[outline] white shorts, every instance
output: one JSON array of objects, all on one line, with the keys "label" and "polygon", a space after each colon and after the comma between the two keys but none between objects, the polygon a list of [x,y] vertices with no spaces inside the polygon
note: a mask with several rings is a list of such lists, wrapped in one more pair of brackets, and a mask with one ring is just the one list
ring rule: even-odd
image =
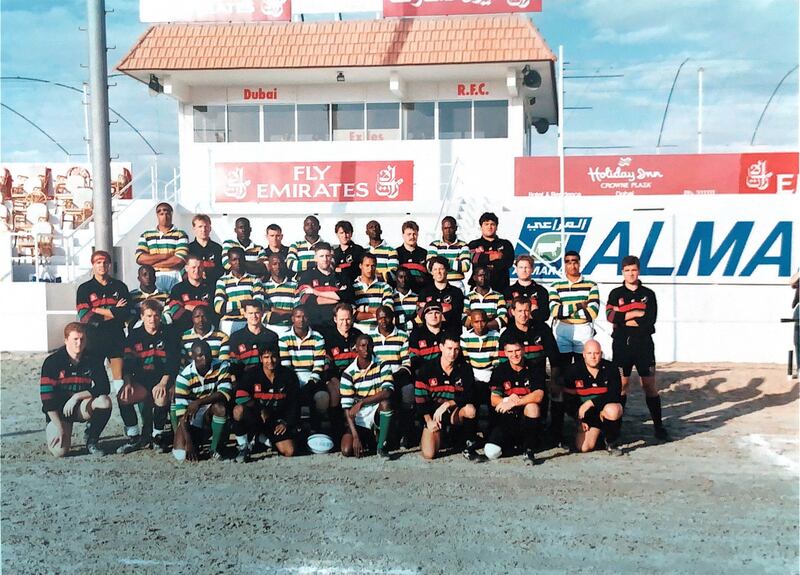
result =
[{"label": "white shorts", "polygon": [[296,371],[296,375],[297,375],[300,387],[302,387],[309,383],[312,379],[319,380],[319,376],[313,372],[303,371]]},{"label": "white shorts", "polygon": [[231,334],[247,326],[246,320],[220,320],[219,325],[219,329],[223,332],[230,337]]},{"label": "white shorts", "polygon": [[182,281],[182,276],[180,271],[176,270],[171,270],[167,271],[156,271],[156,287],[161,291],[168,294],[173,286]]},{"label": "white shorts", "polygon": [[196,411],[195,415],[189,423],[192,426],[197,428],[202,429],[206,426],[204,419],[204,417],[211,405],[207,404],[202,406]]},{"label": "white shorts", "polygon": [[377,429],[377,424],[375,421],[375,416],[380,406],[379,402],[371,405],[363,406],[361,409],[355,416],[354,421],[356,425],[370,430]]},{"label": "white shorts", "polygon": [[491,378],[492,373],[492,369],[488,368],[489,369],[483,369],[473,368],[474,380],[480,382],[485,383],[489,383]]},{"label": "white shorts", "polygon": [[594,327],[591,323],[581,324],[570,324],[562,322],[557,322],[554,333],[560,353],[582,353],[584,343],[593,337],[595,333]]}]

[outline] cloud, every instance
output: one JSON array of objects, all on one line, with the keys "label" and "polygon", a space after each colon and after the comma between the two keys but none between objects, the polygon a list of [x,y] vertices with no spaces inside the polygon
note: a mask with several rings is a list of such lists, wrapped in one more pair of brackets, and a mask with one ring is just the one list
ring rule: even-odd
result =
[{"label": "cloud", "polygon": [[624,33],[620,33],[610,28],[601,28],[594,37],[594,41],[613,43],[626,45],[633,44],[640,44],[669,37],[672,32],[671,28],[666,25],[660,25],[629,31]]}]

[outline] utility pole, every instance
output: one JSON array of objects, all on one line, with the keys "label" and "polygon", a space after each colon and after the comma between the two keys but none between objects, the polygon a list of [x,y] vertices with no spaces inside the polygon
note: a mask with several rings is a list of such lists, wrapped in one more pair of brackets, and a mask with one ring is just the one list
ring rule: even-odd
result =
[{"label": "utility pole", "polygon": [[699,66],[698,71],[698,95],[697,130],[698,154],[703,154],[703,80],[704,68]]},{"label": "utility pole", "polygon": [[111,195],[109,117],[108,104],[107,55],[105,16],[105,0],[87,0],[89,48],[89,80],[91,111],[91,151],[94,225],[95,233],[95,249],[112,252],[113,242]]}]

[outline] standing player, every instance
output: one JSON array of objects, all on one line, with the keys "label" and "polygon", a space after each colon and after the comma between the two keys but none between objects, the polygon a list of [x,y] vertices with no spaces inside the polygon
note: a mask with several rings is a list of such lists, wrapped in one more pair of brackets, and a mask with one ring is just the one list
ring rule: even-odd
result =
[{"label": "standing player", "polygon": [[468,245],[457,238],[457,221],[451,216],[447,216],[441,221],[442,239],[433,241],[428,248],[428,261],[437,256],[442,256],[449,262],[449,268],[447,278],[450,283],[464,291],[464,278],[471,268],[471,257]]},{"label": "standing player", "polygon": [[185,268],[185,279],[173,286],[165,312],[165,320],[172,326],[178,336],[192,327],[192,311],[198,307],[206,307],[210,308],[213,298],[210,288],[203,278],[202,262],[198,256],[190,254],[187,258]]},{"label": "standing player", "polygon": [[514,249],[511,243],[507,240],[499,238],[496,234],[499,219],[493,212],[485,212],[480,216],[479,221],[482,237],[468,243],[473,265],[486,265],[490,272],[490,287],[503,294],[509,285],[509,271],[514,259]]},{"label": "standing player", "polygon": [[43,412],[46,416],[46,441],[49,452],[56,457],[64,457],[70,451],[73,422],[87,422],[84,436],[89,455],[106,455],[98,444],[99,438],[111,415],[112,403],[109,395],[109,383],[102,357],[85,353],[87,341],[85,325],[72,321],[64,329],[64,346],[45,359],[41,369],[40,394]]},{"label": "standing player", "polygon": [[449,432],[454,427],[459,428],[464,449],[463,456],[470,461],[478,461],[480,457],[476,450],[476,409],[472,403],[474,382],[471,368],[464,362],[459,361],[460,346],[458,336],[446,332],[441,341],[441,356],[424,363],[417,374],[415,382],[415,396],[417,412],[423,426],[421,442],[421,452],[423,457],[428,460],[435,458],[441,446],[441,432]]},{"label": "standing player", "polygon": [[493,369],[499,364],[499,344],[500,336],[497,330],[489,330],[486,313],[480,309],[470,311],[471,329],[461,333],[460,344],[464,358],[472,368],[475,381],[475,396],[474,403],[478,406],[489,404],[489,386]]},{"label": "standing player", "polygon": [[211,429],[211,441],[210,448],[212,459],[217,460],[222,459],[221,449],[226,441],[227,405],[233,397],[233,388],[227,362],[213,359],[209,345],[203,341],[193,343],[191,350],[192,362],[184,368],[176,378],[172,415],[176,431],[173,454],[178,461],[188,460],[194,462],[198,459],[197,446],[201,441],[200,432]]},{"label": "standing player", "polygon": [[304,240],[297,241],[290,245],[286,260],[287,268],[298,278],[306,271],[314,268],[315,264],[315,252],[317,247],[322,241],[319,235],[320,227],[320,222],[316,216],[309,216],[304,219],[303,227],[305,236]]},{"label": "standing player", "polygon": [[613,325],[613,362],[621,371],[621,405],[625,408],[630,375],[635,366],[645,393],[647,406],[654,424],[654,432],[657,439],[668,442],[670,437],[662,421],[661,399],[656,385],[654,345],[652,335],[655,331],[655,324],[657,317],[657,303],[655,293],[642,285],[639,279],[639,257],[629,255],[622,259],[621,265],[624,281],[622,285],[613,289],[609,295],[606,307],[607,320]]},{"label": "standing player", "polygon": [[396,273],[396,288],[393,294],[393,307],[396,318],[396,324],[403,329],[410,332],[417,325],[419,325],[418,310],[419,295],[411,289],[411,279],[410,272],[405,269],[398,269]]},{"label": "standing player", "polygon": [[202,266],[206,283],[210,286],[214,286],[219,278],[223,275],[224,271],[222,264],[222,246],[216,242],[210,239],[211,229],[211,222],[210,217],[204,214],[197,214],[192,219],[192,228],[196,238],[188,244],[188,254],[198,256],[202,262]]},{"label": "standing player", "polygon": [[191,313],[192,328],[183,332],[181,336],[182,358],[181,364],[186,365],[192,360],[190,354],[192,344],[198,341],[206,341],[209,345],[213,359],[218,359],[222,361],[229,361],[229,337],[223,332],[215,329],[212,321],[210,309],[206,306],[196,306]]},{"label": "standing player", "polygon": [[322,377],[327,387],[330,398],[330,404],[328,414],[332,427],[332,435],[336,438],[341,436],[343,420],[343,416],[340,406],[340,381],[342,372],[353,362],[356,357],[355,345],[357,337],[363,333],[357,329],[353,328],[353,310],[350,304],[340,302],[334,308],[333,312],[334,328],[328,330],[323,333],[327,358],[327,368]]},{"label": "standing player", "polygon": [[128,305],[130,295],[124,283],[110,276],[111,258],[107,252],[98,250],[91,255],[92,271],[92,278],[78,287],[76,294],[76,308],[79,322],[86,325],[90,351],[95,358],[102,362],[108,358],[112,373],[114,392],[120,391],[123,381],[123,355],[125,338],[124,326],[129,314]]},{"label": "standing player", "polygon": [[594,449],[600,437],[601,431],[604,436],[606,450],[612,455],[623,455],[616,443],[620,433],[623,408],[620,399],[621,382],[618,369],[610,362],[603,359],[600,344],[594,340],[588,340],[583,345],[582,360],[578,361],[568,370],[564,380],[565,407],[567,412],[578,421],[579,425],[576,435],[576,448],[581,452],[588,452]]},{"label": "standing player", "polygon": [[[550,314],[548,290],[543,286],[532,279],[534,260],[530,255],[521,255],[516,258],[515,268],[518,280],[504,292],[508,306],[517,298],[521,297],[530,300],[531,318],[534,322],[546,322],[549,318]],[[509,312],[508,322],[513,321]]]},{"label": "standing player", "polygon": [[374,431],[378,430],[377,445],[377,455],[385,460],[389,458],[387,443],[393,413],[391,403],[393,388],[391,371],[387,365],[381,363],[373,353],[373,342],[369,336],[362,334],[356,338],[356,358],[342,373],[340,387],[341,404],[347,425],[341,440],[341,453],[346,457],[360,457],[365,449],[370,449],[375,441]]},{"label": "standing player", "polygon": [[565,279],[553,281],[549,291],[549,302],[550,312],[556,322],[555,327],[555,335],[564,366],[580,361],[584,343],[594,336],[593,322],[598,317],[600,301],[597,284],[581,275],[579,254],[574,251],[567,251],[564,257]]},{"label": "standing player", "polygon": [[251,240],[252,229],[249,219],[244,217],[236,218],[234,230],[237,239],[228,239],[223,242],[223,258],[222,263],[225,270],[229,272],[230,268],[228,263],[227,256],[230,249],[236,247],[241,248],[244,252],[245,256],[244,271],[259,278],[265,275],[265,268],[262,262],[264,248]]},{"label": "standing player", "polygon": [[522,443],[526,461],[532,464],[536,463],[535,452],[539,444],[542,428],[542,404],[544,400],[545,375],[543,371],[534,369],[524,357],[523,343],[517,340],[511,339],[505,341],[503,349],[508,361],[497,366],[493,372],[490,385],[491,389],[491,404],[495,412],[495,423],[486,443],[498,446],[501,452]]},{"label": "standing player", "polygon": [[136,328],[141,326],[141,309],[142,303],[146,300],[152,300],[156,301],[163,306],[166,306],[169,300],[169,294],[159,290],[156,286],[156,274],[155,269],[150,265],[146,264],[139,267],[137,277],[139,283],[138,287],[130,291],[129,307],[131,313],[128,323],[128,329]]},{"label": "standing player", "polygon": [[188,238],[185,232],[176,228],[172,223],[173,209],[170,204],[163,202],[156,205],[157,225],[155,229],[144,231],[140,238],[136,250],[136,263],[140,265],[147,264],[151,265],[155,268],[157,286],[163,292],[168,293],[174,284],[178,283],[181,279],[181,273],[188,251]]},{"label": "standing player", "polygon": [[416,222],[408,220],[402,224],[402,230],[403,244],[396,249],[398,260],[399,268],[403,268],[408,269],[412,277],[414,290],[419,292],[431,283],[431,279],[426,266],[426,261],[428,254],[426,250],[418,246],[418,241],[419,227]]},{"label": "standing player", "polygon": [[359,330],[364,333],[372,331],[376,328],[376,310],[382,306],[391,306],[393,302],[393,291],[388,284],[376,278],[377,257],[371,253],[364,253],[359,264],[360,276],[353,282],[355,316],[356,324]]},{"label": "standing player", "polygon": [[499,331],[504,325],[504,316],[506,312],[506,302],[504,296],[490,287],[488,269],[484,266],[475,266],[471,279],[475,287],[467,294],[464,307],[464,324],[468,329],[471,324],[471,311],[481,310],[486,314],[487,329]]},{"label": "standing player", "polygon": [[391,284],[398,266],[397,251],[386,244],[382,237],[382,229],[380,223],[374,220],[370,220],[366,225],[366,234],[369,239],[368,251],[376,256],[377,260],[377,264],[376,273],[381,281]]},{"label": "standing player", "polygon": [[339,244],[333,251],[335,270],[351,284],[359,274],[359,265],[362,257],[365,251],[363,247],[357,244],[352,241],[353,229],[351,222],[344,220],[336,222],[335,231]]},{"label": "standing player", "polygon": [[426,304],[433,301],[439,303],[443,312],[446,329],[458,334],[461,330],[464,305],[464,296],[462,291],[448,282],[447,277],[448,263],[443,257],[439,256],[428,261],[433,281],[431,285],[420,292],[418,303],[418,310],[423,309]]},{"label": "standing player", "polygon": [[245,300],[241,306],[246,322],[245,327],[234,332],[230,337],[228,344],[230,361],[231,365],[230,370],[237,383],[246,371],[257,368],[260,361],[260,352],[267,347],[278,347],[278,338],[275,333],[263,326],[262,322],[263,316],[263,303],[259,300]]},{"label": "standing player", "polygon": [[273,223],[267,226],[266,231],[267,246],[264,248],[259,256],[259,260],[265,265],[268,258],[272,255],[277,255],[285,267],[289,251],[289,247],[282,244],[283,235],[281,227],[277,224]]},{"label": "standing player", "polygon": [[324,242],[318,242],[314,248],[314,260],[316,265],[312,268],[301,274],[298,280],[298,299],[305,306],[309,323],[314,329],[322,331],[332,328],[333,307],[341,302],[352,303],[353,299],[353,293],[352,288],[345,279],[338,275],[333,269],[332,252],[330,245]]},{"label": "standing player", "polygon": [[267,258],[266,266],[269,273],[268,279],[263,283],[265,296],[270,307],[267,323],[271,330],[280,335],[290,329],[292,311],[297,304],[297,283],[290,278],[284,262],[279,254],[271,253]]},{"label": "standing player", "polygon": [[256,277],[245,272],[244,267],[245,255],[241,248],[233,247],[227,254],[230,271],[217,281],[214,298],[214,310],[220,318],[219,329],[229,335],[245,326],[246,322],[242,312],[241,305],[244,301],[253,300],[264,301],[264,290],[261,281]]},{"label": "standing player", "polygon": [[235,462],[246,463],[250,456],[250,435],[255,440],[264,443],[266,439],[282,456],[291,457],[295,452],[294,438],[299,420],[299,408],[298,403],[299,385],[296,373],[280,364],[279,349],[270,347],[262,350],[260,356],[260,369],[250,370],[236,386],[236,404],[233,410],[233,420],[232,427],[236,438],[238,450]]},{"label": "standing player", "polygon": [[[164,431],[170,405],[170,389],[179,367],[179,350],[173,345],[174,339],[162,325],[161,316],[163,309],[157,301],[148,300],[142,303],[142,326],[131,331],[125,343],[124,385],[117,396],[120,414],[124,423],[127,442],[118,448],[117,454],[126,454],[149,445],[165,450],[169,441]],[[138,425],[138,421],[134,407],[135,402],[139,404],[142,420],[141,434]]]}]

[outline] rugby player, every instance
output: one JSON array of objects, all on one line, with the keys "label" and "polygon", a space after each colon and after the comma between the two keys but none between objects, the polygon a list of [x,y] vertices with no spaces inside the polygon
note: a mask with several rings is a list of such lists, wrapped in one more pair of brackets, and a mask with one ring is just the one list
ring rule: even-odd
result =
[{"label": "rugby player", "polygon": [[216,242],[210,239],[211,229],[211,220],[209,216],[204,214],[197,214],[192,219],[192,228],[196,238],[188,244],[188,254],[198,256],[202,262],[202,266],[206,283],[210,286],[214,286],[216,282],[224,273],[224,269],[222,266],[222,246]]},{"label": "rugby player", "polygon": [[263,283],[265,296],[270,305],[267,323],[272,331],[279,335],[286,332],[290,328],[292,311],[298,302],[297,295],[298,283],[291,279],[284,261],[278,253],[271,253],[267,258],[268,279]]},{"label": "rugby player", "polygon": [[252,229],[249,219],[245,217],[236,218],[234,229],[236,239],[228,239],[223,242],[223,256],[222,263],[225,270],[229,272],[230,268],[228,263],[227,254],[231,248],[236,247],[243,249],[245,255],[244,270],[250,274],[260,278],[265,275],[265,267],[262,262],[264,248],[251,240]]},{"label": "rugby player", "polygon": [[440,351],[439,342],[443,332],[442,322],[443,318],[441,305],[437,302],[433,301],[427,303],[423,309],[423,324],[415,327],[409,337],[409,349],[412,375],[416,375],[423,363],[440,357]]},{"label": "rugby player", "polygon": [[[508,306],[519,296],[530,300],[531,314],[531,320],[538,322],[546,322],[550,317],[549,296],[547,288],[536,282],[532,279],[534,260],[530,255],[521,255],[516,258],[515,269],[517,276],[517,281],[507,289],[504,294]],[[509,310],[508,322],[512,321]]]},{"label": "rugby player", "polygon": [[443,257],[439,256],[428,261],[433,281],[431,285],[420,292],[418,303],[418,310],[422,310],[426,304],[433,301],[439,303],[442,308],[446,329],[455,333],[461,333],[464,305],[464,296],[462,291],[448,282],[447,277],[448,263]]},{"label": "rugby player", "polygon": [[173,455],[177,461],[187,460],[193,462],[198,460],[198,446],[201,442],[203,431],[211,430],[210,450],[212,459],[219,460],[223,458],[221,450],[226,440],[227,406],[233,396],[233,388],[227,362],[213,359],[209,345],[204,341],[198,341],[192,344],[191,352],[192,362],[184,368],[176,378],[172,412],[176,427]]},{"label": "rugby player", "polygon": [[493,212],[484,212],[479,219],[481,229],[481,238],[473,240],[468,244],[472,259],[473,266],[480,265],[487,266],[490,272],[490,285],[492,289],[501,293],[505,292],[509,285],[509,272],[514,260],[514,249],[511,243],[507,240],[499,238],[496,233],[499,219]]},{"label": "rugby player", "polygon": [[111,415],[112,403],[109,394],[109,383],[102,357],[85,353],[87,342],[86,326],[72,321],[66,325],[64,331],[64,346],[46,358],[42,366],[40,381],[40,394],[42,410],[46,417],[46,442],[48,451],[56,457],[64,457],[70,452],[73,422],[87,422],[84,434],[86,446],[90,455],[106,455],[97,442]]},{"label": "rugby player", "polygon": [[626,404],[629,380],[633,367],[637,370],[643,387],[647,406],[654,424],[654,433],[656,438],[663,441],[668,441],[670,436],[662,421],[662,412],[661,401],[656,383],[654,345],[652,337],[657,317],[657,303],[655,293],[643,285],[639,278],[640,266],[638,257],[629,255],[622,258],[621,267],[624,280],[622,285],[613,289],[609,295],[606,307],[607,320],[613,325],[612,341],[613,362],[621,371],[621,404],[624,408]]},{"label": "rugby player", "polygon": [[382,238],[382,229],[380,223],[375,220],[371,220],[366,225],[366,234],[369,240],[367,250],[376,256],[377,260],[376,274],[381,281],[392,284],[394,280],[394,275],[398,267],[398,259],[396,250],[387,245]]},{"label": "rugby player", "polygon": [[[119,409],[125,428],[126,442],[117,449],[117,454],[126,454],[150,445],[165,451],[169,442],[164,427],[169,411],[171,386],[179,368],[180,351],[173,345],[174,339],[163,326],[161,319],[163,310],[160,304],[153,300],[146,300],[142,304],[141,317],[143,325],[130,331],[125,343],[124,384],[117,395]],[[133,403],[139,403],[142,420],[141,433]]]},{"label": "rugby player", "polygon": [[181,273],[188,251],[188,239],[187,234],[173,225],[173,209],[171,205],[165,202],[161,202],[156,207],[157,225],[155,229],[144,231],[140,237],[136,251],[136,263],[140,265],[147,264],[152,265],[156,271],[156,284],[161,291],[168,293],[173,285],[181,281]]},{"label": "rugby player", "polygon": [[342,219],[335,224],[335,231],[339,244],[333,251],[335,270],[351,284],[359,274],[359,264],[365,251],[363,247],[352,241],[353,229],[352,223]]},{"label": "rugby player", "polygon": [[185,365],[191,361],[190,353],[192,344],[197,341],[206,341],[209,345],[213,359],[218,359],[222,361],[229,361],[229,337],[223,332],[215,329],[212,320],[212,313],[207,306],[197,306],[191,311],[192,328],[186,331],[181,334],[182,353],[182,364]]},{"label": "rugby player", "polygon": [[333,307],[340,302],[353,303],[353,291],[347,280],[335,272],[333,267],[331,246],[324,242],[318,242],[314,248],[314,256],[315,266],[299,276],[297,295],[299,300],[305,307],[308,320],[311,326],[316,330],[326,330],[332,328]]},{"label": "rugby player", "polygon": [[229,344],[230,372],[237,382],[246,371],[257,368],[260,362],[260,352],[267,347],[278,347],[278,336],[272,331],[262,325],[264,309],[263,304],[260,300],[244,300],[241,304],[242,311],[246,321],[246,326],[230,335]]},{"label": "rugby player", "polygon": [[388,284],[376,278],[377,257],[371,253],[364,253],[359,264],[360,274],[353,284],[356,327],[362,332],[366,333],[374,330],[377,324],[375,314],[378,308],[385,305],[390,307],[393,303],[393,290]]},{"label": "rugby player", "polygon": [[138,282],[138,287],[130,291],[129,306],[131,314],[127,323],[129,330],[141,326],[141,306],[143,301],[150,299],[156,301],[163,306],[166,306],[169,300],[169,294],[159,290],[156,286],[156,274],[155,269],[150,265],[146,264],[139,267],[137,276]]},{"label": "rugby player", "polygon": [[275,223],[267,225],[266,232],[267,245],[259,255],[259,260],[266,266],[268,258],[272,255],[277,255],[285,267],[289,251],[289,247],[282,244],[283,235],[281,227]]},{"label": "rugby player", "polygon": [[246,323],[241,307],[242,302],[249,300],[258,300],[264,303],[264,289],[260,279],[247,273],[244,269],[245,254],[241,248],[235,247],[230,249],[227,256],[230,271],[219,279],[216,284],[214,299],[214,307],[216,314],[220,317],[219,328],[229,336],[234,332],[244,327]]},{"label": "rugby player", "polygon": [[280,354],[276,347],[267,347],[262,350],[260,356],[260,369],[250,370],[236,386],[236,404],[233,409],[232,428],[236,438],[238,451],[235,462],[244,463],[249,460],[251,451],[249,438],[262,443],[269,442],[282,456],[291,457],[295,452],[295,436],[299,419],[298,395],[299,385],[297,377],[293,370],[280,365]]},{"label": "rugby player", "polygon": [[396,273],[396,288],[393,293],[393,307],[396,318],[397,325],[407,331],[411,331],[415,326],[421,323],[418,316],[418,307],[419,295],[411,289],[411,279],[410,272],[406,269],[398,269]]},{"label": "rugby player", "polygon": [[460,343],[463,356],[467,362],[472,368],[475,381],[475,394],[474,403],[479,406],[489,404],[489,385],[493,369],[499,364],[499,344],[500,336],[497,330],[489,330],[486,312],[480,308],[470,311],[471,329],[461,333]]},{"label": "rugby player", "polygon": [[534,369],[525,358],[523,341],[508,338],[503,345],[504,354],[508,361],[497,366],[493,371],[490,384],[491,392],[491,404],[494,410],[494,424],[486,443],[493,444],[506,451],[521,444],[524,449],[524,456],[527,462],[536,464],[535,452],[539,445],[542,428],[542,412],[541,405],[544,400],[545,374],[543,370]]},{"label": "rugby player", "polygon": [[356,359],[355,343],[357,338],[363,332],[353,327],[353,310],[350,304],[340,302],[334,308],[333,312],[334,328],[326,330],[323,334],[325,345],[327,361],[323,379],[326,384],[330,398],[330,402],[328,414],[332,427],[332,435],[336,438],[340,437],[343,429],[343,416],[340,406],[340,380],[342,372]]},{"label": "rugby player", "polygon": [[428,254],[427,250],[418,246],[419,225],[415,222],[410,220],[402,223],[402,230],[403,244],[396,249],[398,260],[399,268],[403,268],[408,269],[412,277],[414,290],[419,292],[431,283],[431,278],[426,266],[426,262]]},{"label": "rugby player", "polygon": [[442,337],[440,345],[441,353],[440,357],[425,362],[419,370],[415,380],[415,401],[418,415],[423,426],[421,442],[421,451],[423,458],[430,460],[436,457],[440,449],[442,432],[450,432],[454,426],[460,433],[460,443],[464,444],[463,456],[470,461],[479,461],[480,457],[476,450],[476,409],[472,403],[474,382],[472,370],[465,362],[458,361],[460,352],[459,336],[446,332]]},{"label": "rugby player", "polygon": [[202,260],[196,255],[191,254],[186,258],[185,271],[185,279],[175,285],[170,292],[168,302],[164,313],[167,323],[172,324],[179,335],[192,327],[192,311],[198,307],[210,307],[213,300],[213,295],[209,286],[205,281],[203,275]]},{"label": "rugby player", "polygon": [[375,433],[377,429],[377,455],[384,459],[390,458],[387,443],[393,414],[391,400],[393,390],[392,375],[389,366],[381,363],[374,354],[372,339],[363,333],[356,338],[356,359],[343,371],[340,382],[341,404],[347,424],[341,440],[341,453],[346,457],[354,456],[358,458],[375,444]]},{"label": "rugby player", "polygon": [[449,262],[449,268],[447,278],[450,283],[464,291],[464,278],[471,268],[471,257],[468,245],[457,238],[457,221],[451,216],[446,216],[441,223],[442,239],[433,241],[428,247],[428,261],[437,256],[442,256]]},{"label": "rugby player", "polygon": [[619,371],[610,361],[603,359],[601,347],[597,341],[591,339],[584,342],[581,361],[576,362],[567,372],[564,379],[565,410],[579,422],[575,440],[576,449],[580,452],[588,452],[594,449],[602,432],[606,449],[610,455],[623,455],[617,444],[620,432],[623,409],[620,399],[621,385]]},{"label": "rugby player", "polygon": [[93,356],[103,362],[108,359],[112,373],[114,391],[121,389],[123,374],[124,328],[129,312],[128,306],[131,299],[127,286],[122,282],[110,276],[111,258],[107,252],[98,250],[91,255],[92,278],[78,287],[76,294],[76,308],[78,321],[87,326],[88,347]]},{"label": "rugby player", "polygon": [[320,227],[320,222],[316,216],[311,215],[305,218],[303,223],[304,239],[292,243],[287,253],[286,262],[287,267],[297,278],[305,272],[315,267],[315,253],[317,245],[322,242],[319,235]]},{"label": "rugby player", "polygon": [[503,328],[505,322],[503,317],[506,312],[506,302],[504,297],[501,293],[494,290],[489,286],[489,272],[485,266],[475,266],[470,280],[474,286],[466,296],[464,307],[464,324],[468,329],[471,325],[471,311],[482,310],[486,314],[487,329],[499,331]]}]

